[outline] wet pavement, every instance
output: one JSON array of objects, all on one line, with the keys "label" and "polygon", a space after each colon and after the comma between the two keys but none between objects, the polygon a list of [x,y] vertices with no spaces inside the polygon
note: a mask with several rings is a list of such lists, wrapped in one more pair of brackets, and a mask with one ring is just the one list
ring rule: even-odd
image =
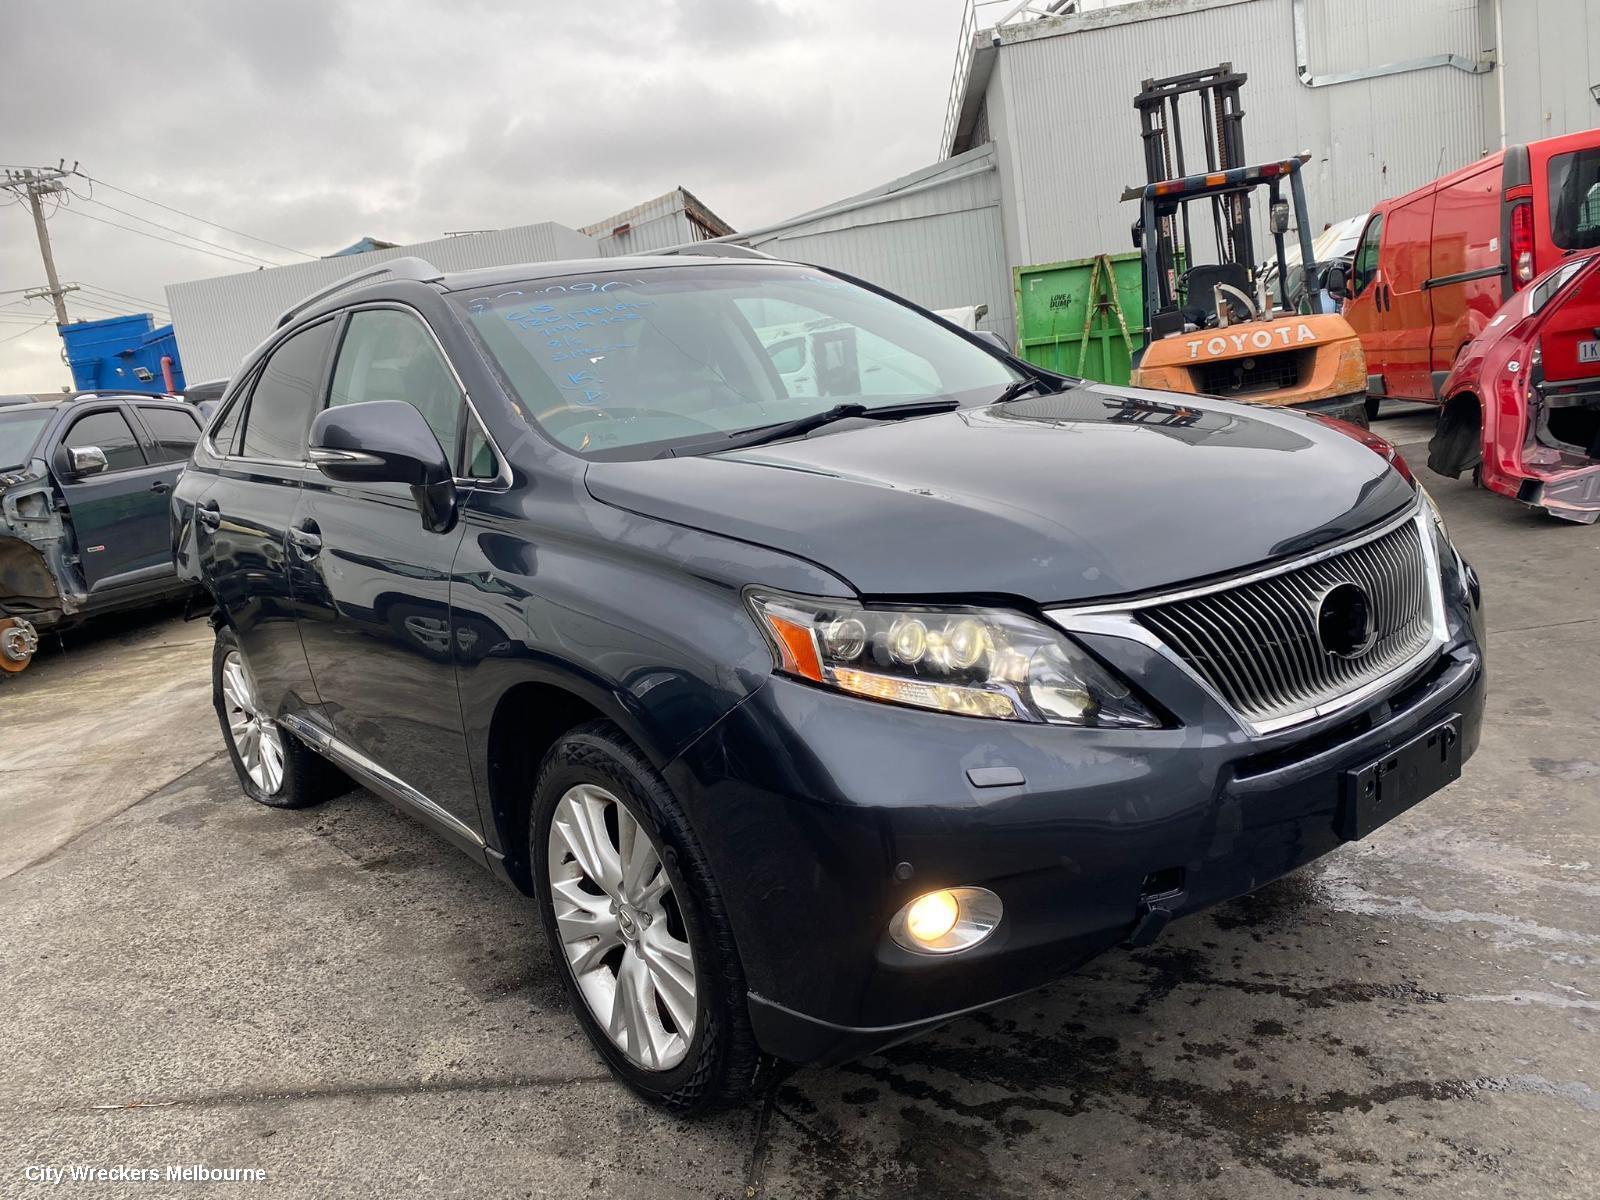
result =
[{"label": "wet pavement", "polygon": [[[1488,593],[1492,684],[1483,744],[1459,782],[1371,836],[1252,896],[1176,924],[1152,948],[1112,953],[1061,983],[847,1068],[799,1071],[741,1112],[680,1125],[641,1106],[609,1080],[570,1016],[530,907],[416,824],[361,791],[309,812],[277,813],[245,802],[221,753],[205,685],[210,650],[204,627],[152,616],[44,658],[0,694],[0,1196],[45,1194],[21,1174],[28,1163],[264,1169],[265,1183],[207,1183],[208,1194],[296,1196],[1119,1197],[1597,1197],[1600,1184],[1600,528],[1564,526],[1463,484],[1425,477]],[[89,1194],[161,1196],[196,1184],[88,1184]],[[1404,444],[1425,436],[1426,421],[1407,417],[1378,427]]]}]

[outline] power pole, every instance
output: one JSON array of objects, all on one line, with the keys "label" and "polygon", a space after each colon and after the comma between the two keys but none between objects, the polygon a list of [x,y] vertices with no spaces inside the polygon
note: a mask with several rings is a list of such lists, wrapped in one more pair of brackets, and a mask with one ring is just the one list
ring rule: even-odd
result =
[{"label": "power pole", "polygon": [[53,257],[41,199],[44,195],[66,191],[66,184],[62,181],[76,171],[77,162],[72,169],[66,169],[62,159],[57,168],[38,168],[6,169],[0,190],[8,190],[25,196],[30,206],[47,278],[47,287],[37,294],[47,294],[53,302],[58,326],[66,326],[69,320],[64,300],[65,291],[60,283]]}]

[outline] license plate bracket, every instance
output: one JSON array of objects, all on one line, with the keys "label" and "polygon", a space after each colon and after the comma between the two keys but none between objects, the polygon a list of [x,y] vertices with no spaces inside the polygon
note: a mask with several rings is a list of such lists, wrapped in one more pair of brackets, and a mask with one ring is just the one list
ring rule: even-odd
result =
[{"label": "license plate bracket", "polygon": [[1461,717],[1454,714],[1366,766],[1343,772],[1340,834],[1347,840],[1358,840],[1459,777],[1462,765]]}]

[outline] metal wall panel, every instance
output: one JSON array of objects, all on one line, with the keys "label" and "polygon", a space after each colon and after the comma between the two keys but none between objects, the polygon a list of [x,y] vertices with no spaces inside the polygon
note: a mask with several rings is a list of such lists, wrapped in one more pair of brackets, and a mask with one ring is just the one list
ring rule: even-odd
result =
[{"label": "metal wall panel", "polygon": [[1600,82],[1600,5],[1594,0],[1502,0],[1507,138],[1513,144],[1590,129],[1600,125],[1600,108],[1588,88]]},{"label": "metal wall panel", "polygon": [[312,291],[373,264],[398,257],[417,256],[446,271],[528,262],[597,257],[595,240],[561,225],[546,222],[487,233],[448,238],[413,245],[171,285],[165,290],[186,378],[191,384],[231,375],[245,355],[270,332],[282,312]]},{"label": "metal wall panel", "polygon": [[831,267],[867,280],[932,309],[988,304],[990,313],[978,324],[1014,341],[1015,325],[1010,275],[1006,265],[994,147],[984,146],[825,209],[739,239],[774,256]]},{"label": "metal wall panel", "polygon": [[[1144,78],[1174,75],[1228,61],[1251,76],[1243,92],[1246,157],[1258,162],[1310,150],[1305,176],[1314,231],[1479,157],[1499,142],[1484,125],[1495,78],[1444,67],[1310,89],[1299,80],[1290,0],[1252,0],[1201,7],[1151,0],[1097,15],[1098,23],[1050,37],[1045,26],[1001,47],[987,93],[989,128],[1005,147],[1011,170],[1001,172],[1006,206],[1016,213],[1017,231],[1008,248],[1015,266],[1055,261],[1128,248],[1136,205],[1119,203],[1122,187],[1145,182],[1138,119],[1132,100]],[[1476,60],[1482,49],[1476,0],[1310,0],[1308,11],[1310,66],[1314,74],[1349,71],[1429,54],[1452,53]],[[1197,125],[1185,130],[1189,170],[1203,169]],[[1197,258],[1207,258],[1196,229]],[[1070,30],[1073,17],[1053,24]],[[1258,229],[1258,250],[1268,244]]]}]

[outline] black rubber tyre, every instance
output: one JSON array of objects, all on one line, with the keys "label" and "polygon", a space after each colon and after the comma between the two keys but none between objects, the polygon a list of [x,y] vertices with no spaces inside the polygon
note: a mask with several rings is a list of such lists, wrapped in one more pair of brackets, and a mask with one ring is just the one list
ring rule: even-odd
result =
[{"label": "black rubber tyre", "polygon": [[[556,972],[562,979],[579,1022],[616,1077],[643,1098],[681,1116],[710,1111],[738,1103],[762,1087],[774,1062],[757,1048],[748,1017],[745,980],[723,902],[687,820],[669,788],[639,750],[610,721],[595,721],[577,727],[560,739],[545,757],[536,784],[529,827],[529,859],[533,869],[535,892]],[[648,1071],[632,1063],[595,1020],[562,948],[552,898],[547,841],[557,804],[570,788],[585,783],[599,785],[616,798],[657,841],[695,960],[698,1011],[695,1031],[683,1061],[664,1071]]]},{"label": "black rubber tyre", "polygon": [[340,770],[285,730],[279,730],[283,751],[283,774],[279,787],[268,793],[251,778],[230,730],[223,688],[223,668],[229,654],[240,651],[237,636],[225,626],[217,630],[213,656],[213,701],[226,747],[243,791],[258,803],[274,808],[293,809],[312,806],[350,789],[353,785]]},{"label": "black rubber tyre", "polygon": [[1365,401],[1365,410],[1369,423],[1377,419],[1381,406],[1381,398],[1368,395]]}]

